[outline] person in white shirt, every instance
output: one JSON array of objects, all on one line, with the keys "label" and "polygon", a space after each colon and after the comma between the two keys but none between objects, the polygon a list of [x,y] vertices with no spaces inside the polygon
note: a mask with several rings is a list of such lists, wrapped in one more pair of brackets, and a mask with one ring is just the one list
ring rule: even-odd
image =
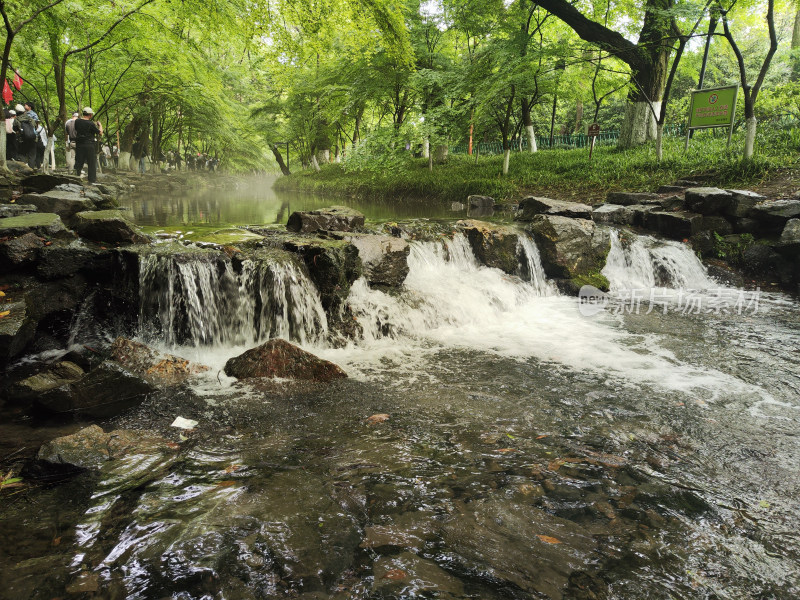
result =
[{"label": "person in white shirt", "polygon": [[66,162],[67,168],[70,172],[74,169],[75,163],[76,136],[74,126],[75,120],[79,118],[79,112],[74,112],[69,120],[67,120],[65,124],[66,140]]}]

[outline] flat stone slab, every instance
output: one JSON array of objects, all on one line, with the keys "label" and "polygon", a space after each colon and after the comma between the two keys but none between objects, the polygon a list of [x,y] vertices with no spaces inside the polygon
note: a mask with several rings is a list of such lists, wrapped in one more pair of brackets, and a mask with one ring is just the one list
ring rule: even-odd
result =
[{"label": "flat stone slab", "polygon": [[75,231],[83,238],[97,242],[116,243],[146,243],[150,241],[148,237],[144,236],[127,217],[122,210],[105,210],[103,211],[88,211],[76,213]]},{"label": "flat stone slab", "polygon": [[32,204],[18,204],[0,204],[0,219],[3,218],[13,217],[29,213],[37,212],[37,207]]},{"label": "flat stone slab", "polygon": [[34,205],[41,212],[58,214],[63,219],[67,219],[78,212],[92,210],[95,208],[95,203],[90,199],[77,192],[54,189],[42,194],[25,194],[20,197],[20,201],[26,203]]},{"label": "flat stone slab", "polygon": [[609,204],[607,203],[595,208],[592,213],[592,220],[597,223],[616,224],[622,225],[627,224],[632,224],[633,212],[626,206],[615,204]]},{"label": "flat stone slab", "polygon": [[41,173],[22,178],[21,184],[25,193],[32,191],[43,193],[49,191],[62,184],[75,184],[81,188],[82,182],[79,177],[60,174],[47,174]]},{"label": "flat stone slab", "polygon": [[637,192],[609,192],[606,199],[607,203],[625,206],[647,204],[657,204],[661,198],[658,194]]},{"label": "flat stone slab", "polygon": [[656,211],[652,211],[645,215],[645,221],[644,226],[649,229],[656,231],[667,237],[675,239],[686,239],[703,230],[703,216],[697,213],[681,211],[676,212]]},{"label": "flat stone slab", "polygon": [[541,197],[528,196],[522,199],[519,204],[519,208],[514,220],[525,221],[532,221],[536,215],[543,215],[560,216],[585,219],[591,219],[592,207],[586,204],[557,200]]},{"label": "flat stone slab", "polygon": [[772,221],[785,221],[789,219],[800,217],[800,200],[790,199],[783,199],[779,200],[769,200],[756,203],[749,212],[749,216],[759,220]]},{"label": "flat stone slab", "polygon": [[119,459],[126,454],[135,453],[145,454],[162,452],[167,446],[167,440],[137,431],[127,430],[115,430],[107,433],[97,425],[91,425],[71,435],[57,438],[43,445],[38,452],[38,459],[54,464],[69,465],[85,469],[98,469],[110,461]]},{"label": "flat stone slab", "polygon": [[52,213],[29,213],[0,220],[0,237],[14,237],[23,235],[27,233],[32,233],[41,237],[73,237],[73,234],[66,229],[59,215]]},{"label": "flat stone slab", "polygon": [[341,206],[335,206],[312,211],[298,211],[291,214],[286,225],[287,230],[298,233],[312,233],[320,230],[333,231],[353,231],[364,226],[365,218],[363,214],[347,207]]},{"label": "flat stone slab", "polygon": [[194,242],[227,246],[257,242],[263,240],[264,236],[255,233],[244,229],[230,228],[210,233],[188,236],[187,238]]}]

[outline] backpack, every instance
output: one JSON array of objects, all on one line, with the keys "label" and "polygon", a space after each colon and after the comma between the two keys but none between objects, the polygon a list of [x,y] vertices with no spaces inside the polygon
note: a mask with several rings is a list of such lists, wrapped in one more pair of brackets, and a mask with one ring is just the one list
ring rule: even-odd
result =
[{"label": "backpack", "polygon": [[20,123],[22,130],[22,135],[24,140],[31,141],[35,140],[37,137],[33,123],[30,120],[20,121]]}]

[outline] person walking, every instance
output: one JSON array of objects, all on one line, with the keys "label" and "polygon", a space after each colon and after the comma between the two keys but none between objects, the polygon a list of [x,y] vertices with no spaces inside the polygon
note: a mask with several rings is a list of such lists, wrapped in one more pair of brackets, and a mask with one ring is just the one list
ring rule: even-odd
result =
[{"label": "person walking", "polygon": [[75,121],[74,125],[76,134],[76,159],[75,170],[77,175],[80,176],[84,163],[88,164],[88,179],[89,183],[96,183],[97,158],[96,153],[96,136],[102,136],[103,132],[102,125],[98,122],[94,122],[91,120],[94,115],[94,110],[90,107],[85,107],[82,112],[82,118]]},{"label": "person walking", "polygon": [[6,110],[5,118],[6,136],[7,134],[6,145],[6,155],[9,160],[16,160],[18,151],[17,148],[17,135],[19,132],[19,125],[16,121],[16,110]]},{"label": "person walking", "polygon": [[20,128],[20,132],[17,137],[17,156],[18,160],[27,163],[30,168],[35,168],[36,160],[36,147],[37,137],[34,119],[29,116],[23,106],[19,104],[15,106],[16,116],[16,120]]},{"label": "person walking", "polygon": [[45,152],[47,145],[47,141],[48,141],[46,128],[37,120],[35,120],[37,138],[36,143],[36,161],[35,159],[36,168],[40,169],[43,165]]},{"label": "person walking", "polygon": [[79,112],[74,112],[69,120],[65,124],[66,150],[66,163],[68,171],[72,171],[75,166],[76,140],[76,133],[74,127],[75,122],[79,117]]}]

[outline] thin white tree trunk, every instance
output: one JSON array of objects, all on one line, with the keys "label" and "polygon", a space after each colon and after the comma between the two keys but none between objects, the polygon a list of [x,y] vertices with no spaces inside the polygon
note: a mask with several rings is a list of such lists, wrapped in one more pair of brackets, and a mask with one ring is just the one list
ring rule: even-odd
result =
[{"label": "thin white tree trunk", "polygon": [[428,137],[425,137],[423,141],[423,147],[422,151],[423,155],[423,158],[427,158],[426,159],[430,157],[430,141]]},{"label": "thin white tree trunk", "polygon": [[311,157],[311,164],[315,171],[318,172],[320,171],[320,167],[316,157],[317,156],[313,155]]},{"label": "thin white tree trunk", "polygon": [[527,125],[526,129],[529,142],[529,152],[534,153],[538,151],[537,142],[533,125]]},{"label": "thin white tree trunk", "polygon": [[0,127],[0,171],[9,171],[6,164],[7,158],[6,148],[7,144],[7,133],[5,125],[5,120],[2,120],[2,127]]},{"label": "thin white tree trunk", "polygon": [[127,151],[120,151],[119,160],[119,170],[130,171],[131,169],[131,153]]},{"label": "thin white tree trunk", "polygon": [[54,154],[55,136],[49,136],[46,148],[44,153],[44,157],[42,165],[42,169],[43,173],[47,173],[55,169],[55,159]]},{"label": "thin white tree trunk", "polygon": [[754,117],[749,117],[746,121],[746,135],[744,153],[744,159],[747,160],[751,159],[754,153],[754,148],[757,125],[757,119]]},{"label": "thin white tree trunk", "polygon": [[657,162],[661,162],[663,157],[663,124],[657,124],[656,149]]},{"label": "thin white tree trunk", "polygon": [[504,151],[503,164],[503,168],[502,172],[504,176],[508,174],[510,159],[511,152],[509,148]]}]

